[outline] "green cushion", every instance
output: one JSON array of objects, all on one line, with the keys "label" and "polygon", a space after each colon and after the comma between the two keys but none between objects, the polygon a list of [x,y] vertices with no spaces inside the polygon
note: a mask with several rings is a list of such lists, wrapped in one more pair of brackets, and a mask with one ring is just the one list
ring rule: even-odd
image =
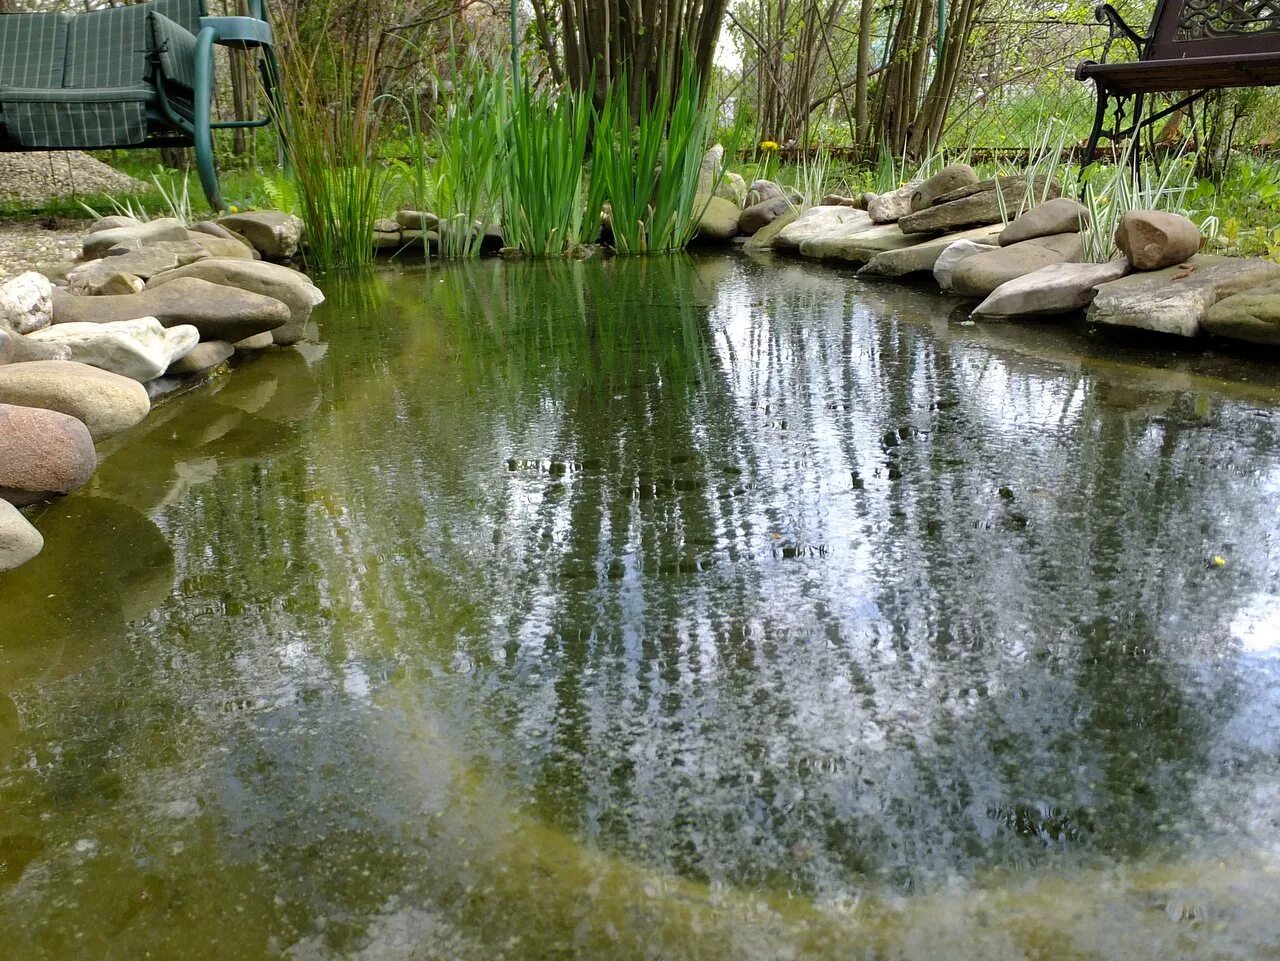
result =
[{"label": "green cushion", "polygon": [[147,106],[157,96],[151,87],[136,86],[123,88],[67,89],[27,88],[0,88],[0,112],[8,137],[30,149],[89,149],[144,144],[147,133]]},{"label": "green cushion", "polygon": [[196,38],[188,30],[158,12],[153,11],[151,17],[161,74],[165,81],[180,85],[188,90],[193,90],[195,85],[194,66],[196,46]]},{"label": "green cushion", "polygon": [[150,4],[155,12],[167,18],[182,27],[193,35],[198,34],[200,29],[199,18],[208,15],[205,0],[155,0]]},{"label": "green cushion", "polygon": [[63,78],[63,86],[68,88],[129,87],[146,84],[150,71],[151,30],[149,22],[150,8],[149,4],[136,4],[93,12],[81,13],[72,18],[69,31],[66,67]]},{"label": "green cushion", "polygon": [[0,86],[45,87],[57,87],[62,84],[68,32],[68,17],[61,14],[0,14]]}]

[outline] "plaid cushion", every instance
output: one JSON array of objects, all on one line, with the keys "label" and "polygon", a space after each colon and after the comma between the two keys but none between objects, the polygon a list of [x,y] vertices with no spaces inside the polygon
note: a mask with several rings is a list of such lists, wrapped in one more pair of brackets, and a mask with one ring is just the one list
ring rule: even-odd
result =
[{"label": "plaid cushion", "polygon": [[160,13],[153,11],[151,16],[161,74],[165,81],[178,84],[189,90],[193,90],[195,84],[194,67],[196,39],[189,31]]},{"label": "plaid cushion", "polygon": [[147,83],[150,71],[151,29],[149,23],[150,5],[136,4],[76,15],[71,21],[63,86],[68,88],[131,87]]},{"label": "plaid cushion", "polygon": [[29,148],[53,149],[78,148],[83,149],[139,145],[145,142],[147,133],[147,104],[156,97],[153,89],[145,87],[83,89],[0,88],[0,110],[8,137]]},{"label": "plaid cushion", "polygon": [[61,87],[67,45],[68,17],[61,14],[0,14],[0,86],[43,87]]},{"label": "plaid cushion", "polygon": [[154,0],[150,5],[155,12],[169,19],[194,35],[200,32],[199,18],[208,15],[205,0]]}]

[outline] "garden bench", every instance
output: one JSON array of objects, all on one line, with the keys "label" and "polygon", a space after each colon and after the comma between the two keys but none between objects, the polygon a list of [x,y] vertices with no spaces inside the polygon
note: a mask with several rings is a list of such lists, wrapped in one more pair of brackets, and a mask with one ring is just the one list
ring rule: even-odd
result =
[{"label": "garden bench", "polygon": [[265,0],[249,0],[252,16],[209,17],[204,0],[152,0],[79,14],[0,14],[0,151],[111,149],[193,145],[202,189],[214,210],[224,209],[214,161],[212,133],[213,129],[266,126],[272,119],[213,121],[213,44],[263,50],[259,62],[268,97],[274,101],[277,73]]},{"label": "garden bench", "polygon": [[[1212,89],[1280,85],[1280,3],[1273,0],[1158,0],[1149,33],[1143,36],[1128,25],[1110,3],[1095,8],[1095,17],[1110,27],[1101,62],[1085,61],[1076,68],[1078,80],[1093,80],[1097,90],[1096,114],[1085,157],[1085,164],[1092,163],[1103,136],[1114,142],[1137,135],[1142,129],[1197,101]],[[1180,93],[1184,96],[1158,112],[1144,115],[1144,98],[1155,93]],[[1116,40],[1129,41],[1137,50],[1137,60],[1111,63],[1106,61]],[[1107,112],[1114,106],[1113,126],[1106,130]]]}]

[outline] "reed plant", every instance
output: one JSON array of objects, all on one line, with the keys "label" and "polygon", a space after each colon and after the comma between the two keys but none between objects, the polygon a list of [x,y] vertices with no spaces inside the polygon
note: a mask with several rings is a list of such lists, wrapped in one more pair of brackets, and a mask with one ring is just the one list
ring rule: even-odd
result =
[{"label": "reed plant", "polygon": [[[622,255],[680,250],[690,242],[709,196],[700,196],[699,175],[715,118],[715,103],[704,101],[701,83],[692,57],[685,56],[674,83],[660,82],[654,98],[641,97],[633,108],[626,77],[612,84],[596,117],[591,164],[591,186],[588,209],[598,210],[608,203],[615,249]],[[714,183],[705,189],[708,195],[716,189]]]},{"label": "reed plant", "polygon": [[479,256],[486,227],[500,219],[504,192],[503,179],[507,172],[507,133],[505,127],[512,110],[510,103],[512,97],[505,75],[489,68],[477,57],[468,60],[454,80],[454,88],[460,92],[433,129],[435,164],[434,197],[440,222],[439,255],[450,260]]}]

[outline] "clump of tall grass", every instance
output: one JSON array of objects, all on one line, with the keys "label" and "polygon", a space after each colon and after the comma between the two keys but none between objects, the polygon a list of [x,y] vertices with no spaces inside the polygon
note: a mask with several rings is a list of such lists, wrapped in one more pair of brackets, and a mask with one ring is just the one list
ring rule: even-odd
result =
[{"label": "clump of tall grass", "polygon": [[[1037,127],[1034,139],[1028,150],[1026,162],[1022,167],[998,169],[995,184],[996,198],[1002,222],[1007,224],[1022,214],[1056,196],[1060,191],[1070,195],[1075,187],[1074,167],[1068,163],[1069,130],[1066,124],[1049,119],[1041,121]],[[1016,211],[1011,210],[998,178],[1001,174],[1023,177],[1025,182]]]},{"label": "clump of tall grass", "polygon": [[685,57],[675,84],[660,82],[655,97],[642,99],[633,110],[625,77],[613,83],[597,116],[592,151],[589,210],[598,210],[608,203],[615,250],[624,254],[670,251],[684,248],[693,238],[706,198],[699,204],[699,173],[715,119],[715,103],[704,102],[702,88],[692,57]]},{"label": "clump of tall grass", "polygon": [[505,125],[509,112],[510,93],[503,75],[488,68],[477,58],[466,64],[453,84],[459,95],[448,107],[433,131],[434,154],[436,158],[434,196],[440,221],[439,251],[443,258],[457,259],[479,256],[486,226],[500,219],[506,169],[507,135]]}]

